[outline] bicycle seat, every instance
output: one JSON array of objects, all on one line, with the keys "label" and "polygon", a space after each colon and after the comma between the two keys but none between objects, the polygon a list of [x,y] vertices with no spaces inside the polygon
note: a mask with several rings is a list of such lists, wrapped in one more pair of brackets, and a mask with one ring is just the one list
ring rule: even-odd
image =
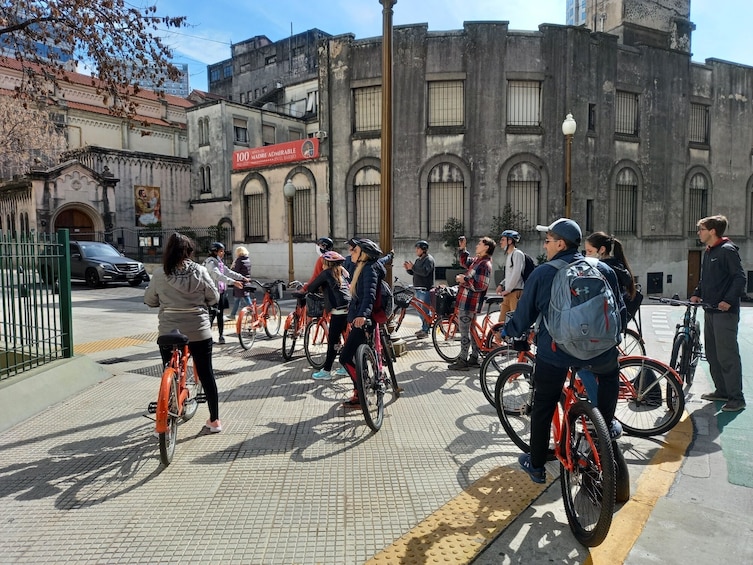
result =
[{"label": "bicycle seat", "polygon": [[489,305],[501,304],[503,302],[504,298],[504,297],[498,295],[495,295],[491,296],[487,296],[486,299],[486,303]]},{"label": "bicycle seat", "polygon": [[246,283],[245,285],[244,283],[243,289],[245,292],[254,293],[257,291],[257,288],[254,286],[248,283]]},{"label": "bicycle seat", "polygon": [[178,329],[173,329],[170,333],[159,336],[157,340],[158,345],[163,346],[180,346],[188,344],[189,340],[187,336],[181,333]]}]

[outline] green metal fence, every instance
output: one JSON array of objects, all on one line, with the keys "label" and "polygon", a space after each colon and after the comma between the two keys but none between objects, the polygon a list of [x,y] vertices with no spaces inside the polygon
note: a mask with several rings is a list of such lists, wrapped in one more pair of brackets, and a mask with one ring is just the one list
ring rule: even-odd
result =
[{"label": "green metal fence", "polygon": [[73,355],[72,340],[72,324],[69,244],[68,230],[61,230],[56,234],[27,234],[21,235],[0,233],[0,290],[3,296],[0,305],[0,380],[4,379],[61,358],[68,358]]}]

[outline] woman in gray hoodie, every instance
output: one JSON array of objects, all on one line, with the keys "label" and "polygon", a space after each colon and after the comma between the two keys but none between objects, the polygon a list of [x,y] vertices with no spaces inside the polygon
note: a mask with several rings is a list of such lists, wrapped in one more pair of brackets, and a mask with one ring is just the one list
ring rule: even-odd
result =
[{"label": "woman in gray hoodie", "polygon": [[[206,268],[191,260],[195,247],[191,239],[181,234],[175,233],[169,237],[164,252],[162,269],[156,269],[145,292],[144,303],[151,307],[159,307],[158,322],[158,331],[161,336],[177,329],[189,338],[188,346],[194,361],[194,366],[203,387],[210,413],[210,417],[205,426],[212,433],[221,432],[222,426],[219,418],[218,401],[218,392],[212,364],[212,349],[213,343],[210,324],[209,307],[218,303],[220,295]],[[160,349],[163,363],[169,362],[171,355],[171,349]]]}]

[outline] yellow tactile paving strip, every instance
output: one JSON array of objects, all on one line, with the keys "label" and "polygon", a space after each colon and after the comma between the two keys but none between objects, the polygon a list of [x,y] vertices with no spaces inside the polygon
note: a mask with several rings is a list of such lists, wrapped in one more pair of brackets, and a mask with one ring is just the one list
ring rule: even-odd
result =
[{"label": "yellow tactile paving strip", "polygon": [[102,351],[113,350],[135,345],[142,345],[142,344],[155,341],[138,338],[126,337],[117,338],[97,341],[80,344],[74,344],[74,354],[89,354]]},{"label": "yellow tactile paving strip", "polygon": [[427,563],[464,564],[468,563],[542,493],[547,486],[534,484],[524,472],[508,467],[499,467],[477,481],[462,493],[435,512],[402,537],[367,562],[372,565],[402,563]]}]

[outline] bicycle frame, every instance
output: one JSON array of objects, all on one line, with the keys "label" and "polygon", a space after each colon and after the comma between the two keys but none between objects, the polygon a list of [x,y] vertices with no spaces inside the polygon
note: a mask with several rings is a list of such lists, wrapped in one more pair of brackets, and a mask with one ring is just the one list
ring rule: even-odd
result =
[{"label": "bicycle frame", "polygon": [[158,400],[155,417],[156,429],[156,433],[166,433],[168,429],[169,403],[170,390],[173,380],[177,378],[178,392],[178,413],[173,415],[177,417],[181,416],[185,402],[188,398],[189,392],[186,386],[186,382],[190,352],[187,345],[181,346],[174,345],[170,362],[167,364],[163,373],[158,396]]},{"label": "bicycle frame", "polygon": [[[266,289],[260,306],[258,303],[256,297],[253,297],[251,305],[246,306],[242,309],[245,311],[244,315],[247,313],[251,313],[253,317],[252,320],[252,327],[258,329],[266,326],[269,307],[273,302],[270,291]],[[237,333],[240,333],[242,324],[243,316],[238,316],[236,323],[236,329]]]},{"label": "bicycle frame", "polygon": [[[575,468],[570,442],[566,440],[569,436],[570,426],[568,415],[571,407],[578,401],[588,401],[583,385],[578,377],[576,372],[571,369],[568,374],[568,382],[565,386],[563,392],[564,397],[557,406],[552,422],[552,435],[555,447],[555,455],[565,469],[571,471]],[[591,431],[587,426],[583,426],[583,432],[592,451],[597,465],[601,468],[600,457]]]}]

